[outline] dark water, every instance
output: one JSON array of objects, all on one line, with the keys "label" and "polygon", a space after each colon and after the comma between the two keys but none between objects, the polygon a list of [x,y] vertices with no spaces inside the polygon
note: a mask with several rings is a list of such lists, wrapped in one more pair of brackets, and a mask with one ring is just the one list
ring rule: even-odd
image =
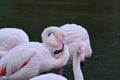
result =
[{"label": "dark water", "polygon": [[[74,23],[79,24],[85,27],[88,31],[90,36],[92,48],[93,50],[93,54],[91,58],[87,59],[85,65],[83,69],[83,72],[85,80],[120,80],[120,76],[119,78],[120,72],[119,70],[120,66],[120,16],[120,1],[118,0],[66,0],[62,1],[58,0],[0,0],[0,28],[7,27],[14,27],[21,28],[28,33],[29,36],[31,41],[41,41],[40,36],[41,33],[44,28],[53,25],[60,26],[67,23]],[[73,80],[73,76],[72,69],[71,65],[65,67],[64,77],[65,75],[69,80]]]}]

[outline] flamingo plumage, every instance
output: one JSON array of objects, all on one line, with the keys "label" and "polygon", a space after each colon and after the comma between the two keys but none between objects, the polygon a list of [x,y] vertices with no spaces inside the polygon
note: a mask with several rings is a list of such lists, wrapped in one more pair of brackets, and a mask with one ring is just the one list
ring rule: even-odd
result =
[{"label": "flamingo plumage", "polygon": [[[84,80],[81,68],[80,67],[80,54],[78,51],[77,53],[73,54],[73,63],[72,61],[73,66],[74,80]],[[52,73],[48,73],[46,74],[40,75],[32,78],[29,80],[68,80],[68,79],[60,75],[59,75]],[[81,51],[81,53],[82,53],[82,52]]]},{"label": "flamingo plumage", "polygon": [[[53,31],[59,33],[56,37],[59,36],[63,37],[62,36],[62,33],[64,33],[64,45],[65,43],[68,47],[70,52],[70,57],[68,63],[72,63],[73,55],[74,53],[79,52],[80,52],[80,61],[83,62],[85,61],[85,57],[91,57],[92,53],[92,49],[91,48],[89,36],[87,30],[81,26],[76,24],[66,24],[64,25],[53,29]],[[55,35],[54,37],[52,34],[48,36],[49,35],[43,35],[51,31],[52,30],[48,28],[50,28],[57,27],[55,26],[51,26],[45,29],[44,30],[42,33],[42,35],[41,35],[43,43],[44,43],[48,46],[49,50],[53,53],[54,52],[53,45],[51,44],[56,44]],[[57,56],[58,58],[60,54],[52,54],[53,56],[57,58]],[[63,72],[59,73],[62,74],[62,73]],[[49,30],[46,30],[47,29]]]},{"label": "flamingo plumage", "polygon": [[[57,39],[57,40],[61,41],[58,43],[57,42],[58,47],[58,48],[57,49],[57,45],[56,47],[58,52],[60,48],[61,50],[62,48],[62,51],[60,50],[61,55],[58,59],[54,58],[51,54],[51,53],[48,48],[44,43],[34,42],[30,42],[25,44],[19,45],[7,52],[7,55],[3,56],[0,61],[0,80],[28,80],[28,79],[33,77],[41,73],[48,71],[52,69],[61,67],[62,66],[66,65],[67,62],[69,58],[69,51],[67,46],[63,44],[63,39],[59,40],[61,38]],[[59,45],[61,46],[61,42],[62,43],[62,47],[61,47],[59,47]],[[51,34],[55,34],[57,33],[53,33]]]},{"label": "flamingo plumage", "polygon": [[0,57],[1,57],[5,54],[11,49],[17,46],[18,45],[24,44],[29,42],[29,40],[28,36],[22,29],[14,28],[1,28],[0,31]]}]

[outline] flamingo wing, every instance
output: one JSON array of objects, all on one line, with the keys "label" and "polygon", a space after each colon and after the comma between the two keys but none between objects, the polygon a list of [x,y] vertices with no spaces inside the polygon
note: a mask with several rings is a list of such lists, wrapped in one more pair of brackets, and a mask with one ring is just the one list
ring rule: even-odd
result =
[{"label": "flamingo wing", "polygon": [[8,50],[14,47],[19,43],[17,42],[20,42],[19,38],[15,35],[7,35],[9,36],[0,37],[0,42],[1,46],[0,44],[0,49],[7,50]]},{"label": "flamingo wing", "polygon": [[7,76],[15,73],[23,67],[26,66],[29,61],[34,55],[34,54],[33,50],[24,45],[20,46],[18,46],[8,52],[6,55],[1,58],[0,63],[0,76]]},{"label": "flamingo wing", "polygon": [[11,49],[18,45],[20,41],[20,39],[15,35],[11,35],[13,36],[7,35],[9,36],[0,36],[0,45],[1,43],[0,48],[0,57],[1,57],[5,54]]}]

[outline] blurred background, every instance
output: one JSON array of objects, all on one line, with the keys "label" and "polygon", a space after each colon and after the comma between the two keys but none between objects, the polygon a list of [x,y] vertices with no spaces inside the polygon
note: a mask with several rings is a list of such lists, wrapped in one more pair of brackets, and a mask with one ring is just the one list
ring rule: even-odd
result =
[{"label": "blurred background", "polygon": [[[120,80],[120,69],[119,71],[120,65],[120,0],[66,0],[62,1],[58,0],[0,0],[0,28],[9,27],[14,27],[23,29],[29,36],[31,42],[32,41],[40,41],[41,43],[41,38],[40,36],[44,28],[54,25],[55,26],[61,26],[67,23],[75,23],[80,25],[87,29],[90,37],[91,45],[93,50],[93,54],[91,58],[87,59],[85,65],[83,69],[83,72],[85,80]],[[65,69],[64,76],[68,78],[70,80],[74,80],[74,77],[72,71],[72,65],[70,65],[65,67]],[[57,71],[54,72],[58,73]]]}]

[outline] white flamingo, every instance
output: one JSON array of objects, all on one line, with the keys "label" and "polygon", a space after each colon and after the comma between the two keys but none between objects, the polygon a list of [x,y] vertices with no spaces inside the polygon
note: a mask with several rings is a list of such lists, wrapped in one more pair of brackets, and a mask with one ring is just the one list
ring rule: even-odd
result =
[{"label": "white flamingo", "polygon": [[[70,53],[70,57],[68,63],[71,63],[72,62],[73,54],[77,52],[83,52],[81,53],[80,54],[81,60],[79,61],[83,62],[85,61],[85,57],[90,57],[92,54],[92,50],[91,48],[89,36],[87,30],[79,25],[73,24],[66,24],[62,26],[58,29],[59,28],[54,28],[53,32],[61,32],[63,33],[63,31],[65,35],[64,36],[64,42],[67,46],[68,45]],[[47,28],[42,32],[42,33],[41,35],[43,43],[47,44],[48,46],[48,47],[53,54],[53,50],[54,51],[52,47],[54,43],[55,44],[59,42],[56,42],[55,37],[52,35],[45,35],[49,32],[53,30],[49,29],[50,28],[52,28],[56,26],[51,26]],[[54,53],[53,56],[57,58],[59,55],[60,54],[55,55]],[[84,50],[81,48],[85,48]],[[63,72],[59,73],[62,74],[62,73]],[[58,34],[61,35],[60,33]],[[79,51],[78,49],[79,47]]]},{"label": "white flamingo", "polygon": [[29,41],[29,39],[27,35],[22,29],[12,28],[3,28],[1,29],[0,30],[0,57],[1,57],[11,49],[18,45],[22,44],[30,42]]},{"label": "white flamingo", "polygon": [[52,73],[49,73],[41,75],[31,78],[30,80],[68,80],[66,78],[60,75]]},{"label": "white flamingo", "polygon": [[[86,29],[79,25],[73,24],[66,24],[60,27],[65,33],[65,37],[64,38],[65,44],[69,46],[69,49],[72,56],[70,56],[70,60],[72,60],[73,53],[80,52],[83,52],[81,53],[80,53],[80,57],[81,61],[84,61],[85,59],[85,57],[91,57],[92,53],[91,44],[90,46],[90,41],[88,33]],[[76,49],[80,48],[79,49],[79,50]],[[83,48],[85,49],[82,49]]]},{"label": "white flamingo", "polygon": [[[48,71],[54,68],[58,68],[65,65],[67,62],[69,58],[69,53],[68,48],[65,44],[63,47],[63,40],[59,40],[61,36],[58,36],[59,39],[56,40],[60,41],[59,45],[61,46],[57,48],[64,51],[61,52],[60,50],[61,54],[61,56],[57,59],[53,57],[44,43],[32,42],[31,42],[27,44],[23,44],[16,47],[10,50],[7,54],[8,55],[3,56],[0,61],[0,80],[28,80],[28,79],[37,75],[40,73]],[[55,34],[59,34],[56,32],[52,33]],[[62,42],[62,46],[61,44]],[[59,51],[58,49],[57,51]]]},{"label": "white flamingo", "polygon": [[[81,60],[85,61],[83,60],[86,60],[83,58],[88,57],[90,57],[92,54],[92,50],[91,48],[89,36],[87,30],[79,25],[73,24],[66,24],[62,26],[58,29],[59,28],[56,28],[52,29],[52,30],[48,28],[52,28],[55,26],[51,26],[47,28],[43,31],[41,35],[43,43],[44,43],[51,47],[52,45],[52,48],[55,43],[56,45],[56,41],[54,36],[52,35],[49,36],[45,34],[47,33],[53,30],[54,30],[53,32],[64,32],[65,36],[64,34],[64,42],[67,46],[68,45],[70,52],[71,55],[70,56],[69,62],[72,62],[72,58],[74,53],[76,53],[78,48],[80,48],[84,47],[86,49],[82,52],[84,53],[79,55],[81,55]],[[78,50],[79,52],[81,51],[79,50]],[[60,33],[59,34],[60,37]]]},{"label": "white flamingo", "polygon": [[[80,67],[80,53],[79,52],[74,54],[73,55],[73,69],[74,77],[75,79],[73,80],[84,80],[81,68]],[[63,77],[63,76],[52,73],[47,73],[49,74],[45,74],[34,77],[29,80],[67,80],[67,78]],[[81,51],[81,53],[82,53],[82,52]]]}]

